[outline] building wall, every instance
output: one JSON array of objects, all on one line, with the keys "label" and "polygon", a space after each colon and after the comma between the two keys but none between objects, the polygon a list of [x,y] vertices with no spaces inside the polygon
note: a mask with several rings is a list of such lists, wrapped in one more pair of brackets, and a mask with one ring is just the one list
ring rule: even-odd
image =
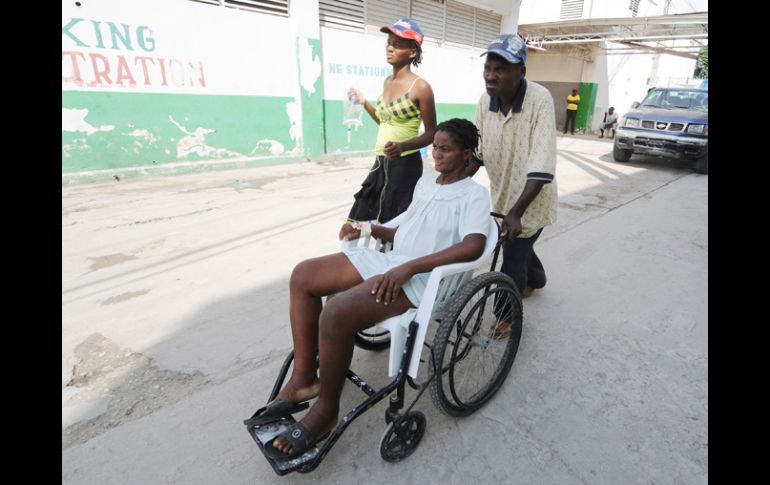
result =
[{"label": "building wall", "polygon": [[[129,175],[202,170],[311,159],[326,154],[373,151],[377,127],[365,112],[344,112],[346,91],[350,87],[359,88],[374,102],[392,69],[385,60],[386,35],[370,28],[368,33],[320,27],[317,0],[292,0],[289,18],[181,0],[131,0],[103,0],[99,2],[62,2],[62,180],[107,178],[115,174]],[[481,48],[454,46],[425,39],[423,64],[414,70],[434,87],[439,122],[452,117],[474,118],[476,101],[483,92]],[[510,22],[515,9],[502,12]]]},{"label": "building wall", "polygon": [[[181,0],[102,0],[98,2],[62,2],[62,178],[104,178],[116,174],[167,173],[293,161],[338,153],[372,152],[377,128],[366,113],[345,106],[345,94],[350,86],[360,89],[374,102],[391,70],[384,57],[385,35],[367,26],[367,33],[319,27],[318,0],[291,0],[288,18]],[[527,77],[553,89],[557,122],[563,124],[566,92],[576,83],[585,99],[578,114],[578,126],[596,130],[603,112],[612,104],[621,114],[642,97],[650,85],[693,84],[684,78],[692,73],[695,61],[664,55],[596,55],[593,63],[554,51],[530,53]],[[428,38],[423,45],[424,63],[414,70],[434,87],[438,122],[455,116],[473,119],[476,103],[483,89],[481,48],[438,43]],[[467,0],[467,4],[494,10],[502,16],[501,31],[513,31],[517,24],[559,20],[561,0]],[[581,13],[584,17],[631,16],[626,1],[585,0]],[[654,15],[656,6],[647,0],[641,0],[639,15]]]},{"label": "building wall", "polygon": [[[328,153],[373,150],[377,127],[366,112],[361,109],[345,118],[344,101],[349,88],[360,89],[373,105],[382,90],[384,79],[392,73],[392,68],[385,60],[386,33],[367,34],[322,27],[321,31],[324,80],[324,119]],[[434,91],[438,122],[457,116],[473,120],[476,104],[484,89],[482,74],[484,59],[479,56],[484,51],[476,48],[440,47],[434,42],[426,40],[423,45],[423,63],[412,70],[431,84]]]},{"label": "building wall", "polygon": [[100,2],[62,3],[62,174],[108,171],[129,173],[210,164],[234,164],[263,159],[296,159],[304,155],[301,133],[302,111],[301,92],[313,90],[312,82],[304,88],[299,77],[298,43],[288,18],[221,8],[183,0],[154,1],[150,0],[104,0]]},{"label": "building wall", "polygon": [[561,0],[522,0],[519,9],[519,24],[537,23],[558,21],[560,17],[561,4]]},{"label": "building wall", "polygon": [[[527,65],[527,79],[534,81],[546,87],[554,98],[554,106],[557,129],[562,129],[566,118],[566,99],[574,86],[580,87],[585,63],[579,59],[571,57],[566,57],[560,54],[549,52],[540,52],[536,51],[529,54]],[[576,122],[576,127],[580,126]]]}]

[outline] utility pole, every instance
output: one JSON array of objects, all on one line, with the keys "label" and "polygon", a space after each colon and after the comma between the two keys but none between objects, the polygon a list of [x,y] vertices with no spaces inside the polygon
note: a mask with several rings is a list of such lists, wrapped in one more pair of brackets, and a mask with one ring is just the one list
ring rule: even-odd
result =
[{"label": "utility pole", "polygon": [[[651,88],[650,84],[654,85],[659,84],[657,79],[658,73],[659,62],[661,54],[656,54],[653,58],[653,63],[651,69],[650,76],[647,85],[647,89]],[[669,12],[669,8],[672,0],[665,0],[662,14],[666,16]]]}]

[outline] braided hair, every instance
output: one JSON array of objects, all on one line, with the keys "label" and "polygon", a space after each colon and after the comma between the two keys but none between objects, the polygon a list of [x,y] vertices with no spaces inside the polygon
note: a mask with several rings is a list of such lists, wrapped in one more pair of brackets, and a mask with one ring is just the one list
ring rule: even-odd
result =
[{"label": "braided hair", "polygon": [[477,127],[471,122],[465,119],[455,118],[439,123],[435,130],[447,133],[465,149],[470,149],[473,158],[478,161],[477,153],[480,137]]},{"label": "braided hair", "polygon": [[414,40],[409,39],[410,44],[411,42],[410,48],[416,49],[416,56],[412,59],[411,63],[414,67],[418,67],[421,63],[423,58],[421,45]]}]

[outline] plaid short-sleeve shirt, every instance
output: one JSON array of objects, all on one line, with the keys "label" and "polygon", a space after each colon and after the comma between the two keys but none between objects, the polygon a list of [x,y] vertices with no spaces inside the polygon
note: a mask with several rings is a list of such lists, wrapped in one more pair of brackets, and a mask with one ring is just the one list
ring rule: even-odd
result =
[{"label": "plaid short-sleeve shirt", "polygon": [[531,237],[541,228],[556,221],[557,207],[557,191],[555,179],[556,151],[555,113],[552,95],[546,88],[536,83],[523,79],[508,115],[502,115],[497,98],[484,93],[477,104],[476,123],[481,135],[479,154],[489,175],[493,211],[505,214],[514,206],[521,194],[528,179],[543,180],[547,182],[526,210],[521,220],[523,228],[519,237]]}]

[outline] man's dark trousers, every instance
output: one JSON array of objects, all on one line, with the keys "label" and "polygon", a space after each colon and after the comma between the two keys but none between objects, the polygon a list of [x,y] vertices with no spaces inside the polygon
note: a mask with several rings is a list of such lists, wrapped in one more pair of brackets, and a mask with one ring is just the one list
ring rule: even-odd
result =
[{"label": "man's dark trousers", "polygon": [[514,238],[506,240],[503,244],[503,260],[501,268],[501,272],[505,273],[513,279],[520,293],[524,291],[525,287],[530,287],[535,289],[542,288],[546,283],[546,278],[544,268],[541,262],[535,253],[533,246],[543,229],[541,228],[532,236],[528,238]]}]

